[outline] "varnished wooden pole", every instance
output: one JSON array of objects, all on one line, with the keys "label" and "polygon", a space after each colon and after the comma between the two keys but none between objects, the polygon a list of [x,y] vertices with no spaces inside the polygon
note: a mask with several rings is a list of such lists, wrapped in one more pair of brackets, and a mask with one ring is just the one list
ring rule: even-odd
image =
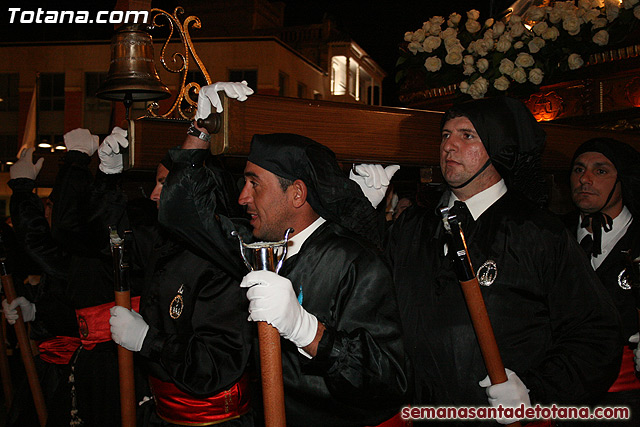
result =
[{"label": "varnished wooden pole", "polygon": [[285,427],[286,423],[284,397],[280,336],[277,329],[265,322],[258,322],[258,331],[261,371],[265,425],[268,427]]}]

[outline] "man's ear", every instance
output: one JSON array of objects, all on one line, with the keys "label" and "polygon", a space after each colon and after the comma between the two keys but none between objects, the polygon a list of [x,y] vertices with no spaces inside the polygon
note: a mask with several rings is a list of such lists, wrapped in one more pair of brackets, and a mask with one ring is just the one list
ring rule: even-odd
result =
[{"label": "man's ear", "polygon": [[305,204],[307,200],[307,193],[308,195],[306,183],[299,179],[294,181],[290,188],[292,192],[292,203],[295,208],[299,208]]}]

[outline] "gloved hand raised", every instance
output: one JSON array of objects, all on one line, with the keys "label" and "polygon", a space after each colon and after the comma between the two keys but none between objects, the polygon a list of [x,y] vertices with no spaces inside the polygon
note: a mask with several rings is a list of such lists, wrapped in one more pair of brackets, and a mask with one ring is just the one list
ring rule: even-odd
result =
[{"label": "gloved hand raised", "polygon": [[305,310],[299,303],[290,280],[273,272],[261,270],[248,273],[243,279],[240,286],[248,288],[247,297],[250,301],[249,308],[249,321],[264,321],[272,325],[279,331],[280,335],[294,343],[297,347],[302,348],[307,346],[313,342],[318,328],[318,322],[316,317]]},{"label": "gloved hand raised", "polygon": [[78,128],[68,132],[64,136],[64,141],[65,145],[69,151],[73,150],[82,152],[90,156],[94,154],[98,148],[99,142],[99,137],[96,135],[92,135],[88,129]]},{"label": "gloved hand raised", "polygon": [[119,127],[114,127],[110,135],[106,137],[98,149],[98,153],[100,160],[99,169],[106,174],[115,174],[123,172],[123,158],[120,147],[124,148],[128,147],[129,143],[127,136],[127,131]]},{"label": "gloved hand raised", "polygon": [[400,169],[400,165],[391,165],[384,168],[378,164],[361,164],[354,167],[350,173],[350,179],[357,183],[361,188],[364,194],[375,209],[384,198],[391,179],[396,172]]},{"label": "gloved hand raised", "polygon": [[35,304],[30,302],[24,297],[21,296],[16,298],[9,304],[6,299],[2,301],[2,309],[5,317],[10,325],[14,325],[18,318],[17,307],[19,306],[21,310],[22,314],[23,321],[26,322],[33,321],[35,318],[36,308]]},{"label": "gloved hand raised", "polygon": [[[515,372],[508,369],[504,369],[507,376],[507,381],[503,383],[492,385],[488,376],[478,383],[482,387],[486,387],[486,392],[489,402],[492,407],[497,407],[501,405],[504,407],[517,408],[523,403],[526,407],[531,407],[531,404],[527,388],[522,382]],[[499,418],[495,420],[501,424],[511,424],[519,419],[513,418]]]},{"label": "gloved hand raised", "polygon": [[25,178],[35,180],[42,167],[45,158],[40,158],[34,165],[32,157],[35,148],[32,147],[22,151],[20,158],[15,164],[10,167],[10,179]]},{"label": "gloved hand raised", "polygon": [[195,119],[206,119],[211,113],[211,106],[215,107],[217,113],[221,113],[223,109],[222,103],[218,94],[218,91],[224,91],[229,98],[233,98],[239,101],[245,101],[250,94],[251,96],[254,92],[248,85],[246,81],[240,82],[219,82],[209,85],[201,87],[198,96],[198,107]]},{"label": "gloved hand raised", "polygon": [[109,320],[111,334],[114,342],[131,351],[140,351],[140,350],[150,326],[144,320],[140,314],[134,311],[121,306],[116,305],[110,309],[111,316]]}]

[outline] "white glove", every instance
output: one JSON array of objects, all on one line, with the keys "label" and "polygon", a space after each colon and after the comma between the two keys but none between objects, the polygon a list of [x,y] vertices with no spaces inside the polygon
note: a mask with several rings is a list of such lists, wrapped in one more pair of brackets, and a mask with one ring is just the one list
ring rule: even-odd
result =
[{"label": "white glove", "polygon": [[282,337],[291,341],[299,348],[305,347],[312,343],[316,335],[318,324],[317,318],[305,310],[299,303],[290,280],[270,271],[261,270],[248,273],[243,279],[240,286],[248,288],[247,297],[250,301],[249,308],[249,321],[264,321],[275,327]]},{"label": "white glove", "polygon": [[99,169],[106,174],[115,174],[123,172],[123,158],[120,147],[125,148],[129,146],[129,142],[127,138],[127,131],[119,127],[114,127],[110,135],[106,137],[98,149],[98,153],[100,160]]},{"label": "white glove", "polygon": [[22,317],[24,322],[29,322],[35,319],[36,308],[35,304],[30,302],[24,297],[20,296],[15,299],[9,304],[5,298],[2,302],[2,309],[4,314],[7,321],[10,325],[14,325],[18,318],[17,307],[19,306],[22,313]]},{"label": "white glove", "polygon": [[628,341],[631,343],[637,343],[636,347],[633,351],[634,356],[635,370],[639,372],[640,372],[640,334],[636,333],[630,337]]},{"label": "white glove", "polygon": [[34,165],[32,156],[35,149],[32,147],[23,151],[19,160],[10,167],[10,179],[25,178],[35,180],[42,167],[45,158],[40,158]]},{"label": "white glove", "polygon": [[205,119],[211,114],[211,106],[213,105],[216,109],[217,113],[221,113],[223,109],[222,103],[218,94],[218,91],[224,91],[229,98],[233,98],[239,101],[245,101],[250,94],[251,96],[254,92],[248,85],[246,81],[240,82],[219,82],[209,85],[201,87],[198,96],[198,106],[195,118],[196,120],[200,118]]},{"label": "white glove", "polygon": [[96,135],[92,135],[88,129],[78,128],[68,132],[64,136],[64,141],[65,145],[69,151],[73,150],[83,152],[90,156],[94,154],[98,148],[99,142],[99,137]]},{"label": "white glove", "polygon": [[149,329],[149,325],[144,320],[140,314],[134,311],[121,306],[116,305],[110,309],[111,316],[109,320],[111,334],[114,342],[131,351],[140,351],[145,337]]},{"label": "white glove", "polygon": [[[503,383],[492,385],[488,375],[478,384],[482,387],[486,387],[486,392],[489,402],[492,407],[497,407],[501,405],[506,408],[519,408],[522,403],[527,407],[532,407],[528,393],[529,391],[517,375],[517,374],[509,369],[504,369],[507,376],[507,381]],[[499,418],[495,420],[501,424],[510,424],[519,420],[515,418]]]},{"label": "white glove", "polygon": [[350,173],[350,179],[356,182],[361,188],[364,194],[375,209],[384,198],[391,179],[396,172],[400,169],[400,165],[391,165],[384,168],[378,164],[361,164],[354,167],[356,172],[352,169]]}]

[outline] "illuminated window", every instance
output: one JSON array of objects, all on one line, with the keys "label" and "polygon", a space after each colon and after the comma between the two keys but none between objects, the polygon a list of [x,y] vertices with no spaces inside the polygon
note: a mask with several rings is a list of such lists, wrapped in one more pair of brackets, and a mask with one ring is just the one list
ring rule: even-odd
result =
[{"label": "illuminated window", "polygon": [[347,92],[347,58],[344,56],[335,56],[332,58],[331,73],[331,95],[345,95]]}]

